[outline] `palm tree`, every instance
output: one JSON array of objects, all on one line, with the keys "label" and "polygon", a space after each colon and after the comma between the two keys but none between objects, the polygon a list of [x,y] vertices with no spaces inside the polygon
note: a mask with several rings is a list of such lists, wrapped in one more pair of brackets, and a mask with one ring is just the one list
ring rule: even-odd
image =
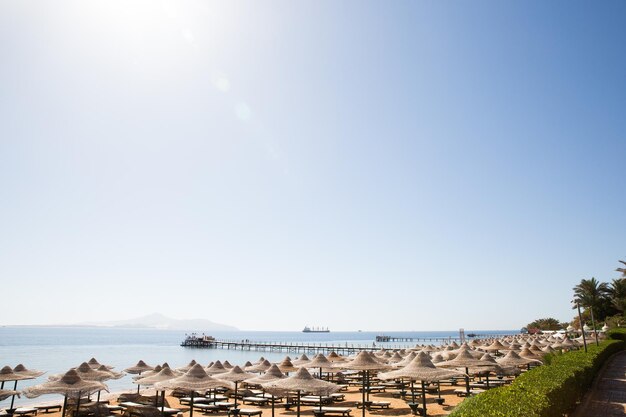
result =
[{"label": "palm tree", "polygon": [[582,307],[593,309],[594,308],[598,309],[609,294],[609,288],[607,283],[600,283],[593,277],[590,279],[582,279],[580,283],[573,288],[575,297]]},{"label": "palm tree", "polygon": [[[626,278],[626,268],[617,268],[616,271],[622,273],[622,278]],[[622,260],[619,260],[619,262],[626,266],[626,262]]]},{"label": "palm tree", "polygon": [[615,308],[619,311],[623,313],[626,311],[626,278],[619,278],[617,279],[613,279],[610,285],[609,291],[609,295],[612,303]]},{"label": "palm tree", "polygon": [[605,283],[599,283],[593,276],[590,280],[582,279],[580,283],[573,288],[576,302],[582,306],[589,309],[590,313],[596,341],[596,345],[598,345],[598,341],[597,332],[595,328],[594,311],[594,307],[597,309],[606,300],[609,293],[609,286]]}]

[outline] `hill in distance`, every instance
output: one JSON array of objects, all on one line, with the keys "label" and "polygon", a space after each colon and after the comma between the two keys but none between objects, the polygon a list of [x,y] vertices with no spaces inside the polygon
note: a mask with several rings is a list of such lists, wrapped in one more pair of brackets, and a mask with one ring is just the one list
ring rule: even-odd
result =
[{"label": "hill in distance", "polygon": [[82,326],[111,327],[130,328],[148,328],[172,330],[205,331],[235,331],[240,330],[233,326],[217,323],[204,319],[193,319],[183,320],[170,318],[158,313],[154,313],[146,316],[131,319],[123,320],[100,322],[87,322],[78,324]]}]

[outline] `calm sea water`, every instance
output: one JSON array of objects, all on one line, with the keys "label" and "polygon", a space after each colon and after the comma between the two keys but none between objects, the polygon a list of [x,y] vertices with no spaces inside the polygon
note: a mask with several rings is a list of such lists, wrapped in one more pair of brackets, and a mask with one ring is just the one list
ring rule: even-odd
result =
[{"label": "calm sea water", "polygon": [[[153,366],[167,361],[172,367],[184,366],[193,359],[205,365],[212,361],[219,360],[241,365],[247,361],[255,362],[262,356],[271,361],[281,361],[287,353],[186,348],[180,346],[187,333],[183,331],[140,329],[55,327],[0,327],[0,367],[7,365],[13,367],[20,363],[31,369],[47,371],[42,377],[32,380],[18,382],[18,389],[46,381],[48,375],[60,373],[94,357],[101,363],[113,366],[119,371],[134,365],[141,359]],[[235,332],[210,332],[217,339],[309,343],[372,346],[377,332],[342,332],[320,333],[285,332],[259,332],[239,331]],[[458,337],[458,332],[453,331],[427,332],[385,332],[386,335],[419,338],[437,338]],[[110,392],[130,391],[137,386],[132,383],[131,376],[127,375],[118,380],[107,381]],[[59,396],[43,396],[36,399],[18,398],[15,406],[59,400]],[[518,333],[512,330],[479,331],[465,330],[482,335]],[[395,347],[415,346],[411,343],[377,343],[376,346]],[[9,407],[10,400],[0,401],[0,408]],[[13,387],[13,382],[5,383],[5,389]]]}]

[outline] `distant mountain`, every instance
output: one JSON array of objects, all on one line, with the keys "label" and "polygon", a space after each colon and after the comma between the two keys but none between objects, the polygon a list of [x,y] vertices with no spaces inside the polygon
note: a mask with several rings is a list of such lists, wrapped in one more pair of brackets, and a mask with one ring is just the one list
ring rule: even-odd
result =
[{"label": "distant mountain", "polygon": [[232,326],[216,323],[209,320],[201,319],[195,319],[183,320],[170,318],[158,313],[148,315],[133,319],[102,322],[92,322],[80,323],[81,326],[115,327],[132,328],[152,328],[172,330],[207,331],[235,331],[239,329]]}]

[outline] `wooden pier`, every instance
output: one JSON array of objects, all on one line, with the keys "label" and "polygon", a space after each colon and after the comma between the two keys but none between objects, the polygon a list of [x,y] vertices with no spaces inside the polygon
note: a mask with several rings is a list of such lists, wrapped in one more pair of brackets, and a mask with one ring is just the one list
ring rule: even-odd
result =
[{"label": "wooden pier", "polygon": [[338,354],[344,355],[348,355],[360,352],[366,350],[377,350],[381,348],[374,343],[370,345],[366,344],[342,344],[320,343],[304,342],[300,343],[294,342],[262,342],[246,340],[232,340],[204,339],[200,337],[188,336],[180,345],[184,347],[225,349],[231,350],[281,352],[308,353],[328,353],[332,351]]}]

